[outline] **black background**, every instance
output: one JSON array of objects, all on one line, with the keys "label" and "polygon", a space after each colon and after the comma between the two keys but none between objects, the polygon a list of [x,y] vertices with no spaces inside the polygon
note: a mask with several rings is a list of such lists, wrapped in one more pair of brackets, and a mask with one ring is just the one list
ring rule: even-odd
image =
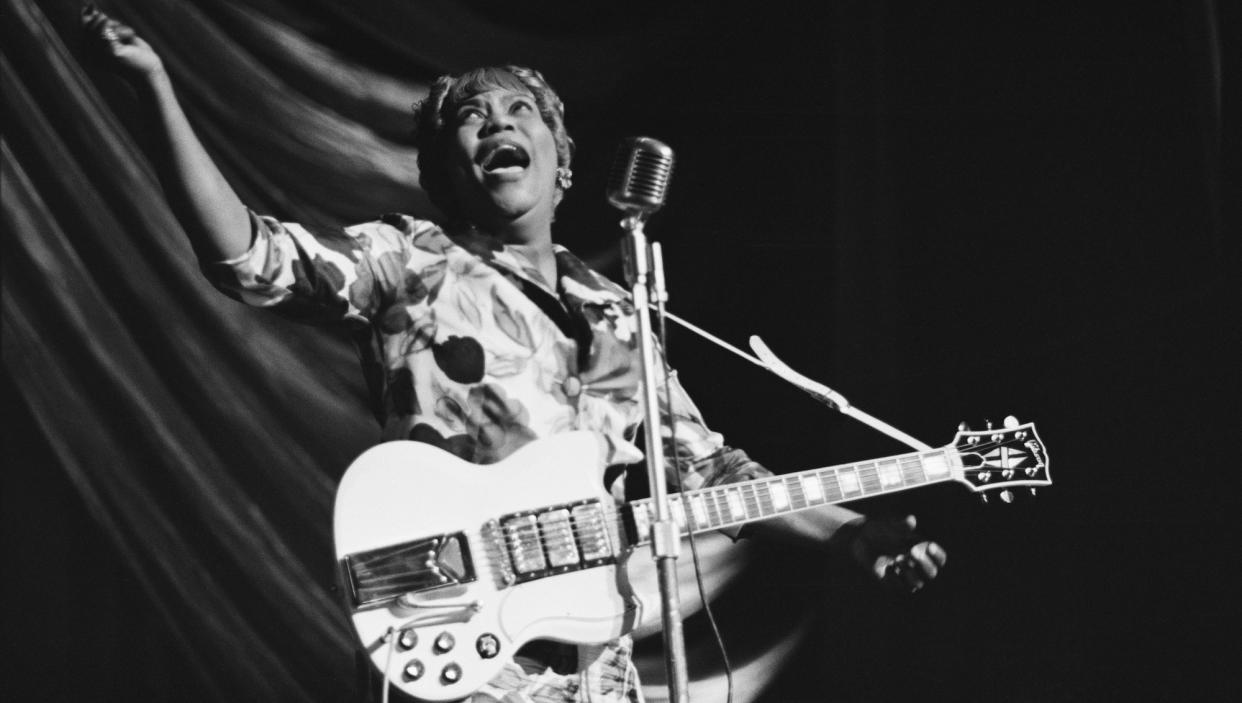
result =
[{"label": "black background", "polygon": [[[664,243],[672,309],[738,344],[757,333],[793,367],[836,388],[862,408],[932,444],[947,443],[962,419],[977,427],[1011,414],[1036,423],[1051,455],[1054,486],[1012,505],[983,505],[961,485],[941,486],[863,505],[865,512],[918,513],[921,528],[949,549],[950,567],[933,587],[909,600],[876,592],[845,576],[826,586],[815,564],[802,573],[756,573],[752,580],[792,578],[832,600],[817,633],[765,700],[1228,700],[1238,696],[1238,419],[1237,231],[1222,162],[1229,104],[1220,101],[1213,33],[1230,24],[1228,3],[776,3],[672,9],[641,1],[607,9],[536,3],[474,9],[492,21],[550,37],[625,29],[643,38],[618,65],[540,65],[569,106],[568,125],[578,141],[575,183],[556,224],[562,241],[615,276],[615,219],[600,195],[614,145],[623,135],[648,134],[670,143],[679,155],[668,206],[648,227]],[[18,401],[6,401],[4,506],[6,655],[33,700],[161,698],[180,666],[135,585],[48,456]],[[773,470],[785,471],[900,452],[901,446],[837,415],[730,355],[675,329],[670,356],[711,425]],[[331,40],[382,67],[395,68],[392,52],[358,42],[343,28]],[[764,627],[764,612],[785,604],[761,601],[735,627]],[[477,63],[529,58],[491,55],[480,45]],[[68,613],[48,628],[45,607]]]}]

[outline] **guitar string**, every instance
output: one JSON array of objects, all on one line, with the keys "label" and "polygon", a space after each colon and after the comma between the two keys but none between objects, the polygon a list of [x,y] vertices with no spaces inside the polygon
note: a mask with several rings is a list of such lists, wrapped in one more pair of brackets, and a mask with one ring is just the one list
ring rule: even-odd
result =
[{"label": "guitar string", "polygon": [[[800,476],[796,474],[775,476],[754,483],[715,487],[669,497],[681,508],[680,513],[690,512],[678,525],[684,530],[691,526],[688,519],[695,517],[694,527],[709,530],[728,526],[751,519],[753,511],[767,517],[823,505],[868,497],[878,489],[902,490],[945,480],[930,478],[923,467],[925,452],[869,462],[811,470],[812,475]],[[603,524],[586,524],[570,519],[568,531],[560,521],[551,528],[553,533],[534,522],[501,526],[505,537],[532,541],[542,535],[542,543],[557,546],[568,545],[563,533],[567,532],[579,541],[599,536],[607,526]],[[830,478],[837,479],[835,487],[826,488],[821,485],[818,498],[809,496],[804,483],[815,478],[821,483]],[[785,507],[777,508],[770,486],[782,483],[786,492]],[[856,474],[859,488],[854,490],[843,489],[839,476],[843,472]],[[958,454],[965,455],[989,451],[1000,444],[991,442],[982,442],[966,451],[958,450]],[[962,473],[1004,470],[993,466],[961,466]],[[602,518],[619,519],[616,506],[599,506]],[[650,498],[629,503],[640,509],[650,512]],[[729,500],[730,495],[741,501],[742,514],[737,514]],[[884,468],[893,469],[898,480],[886,480]],[[813,477],[814,473],[831,471],[836,475]],[[700,498],[701,506],[697,511],[694,506],[694,498]],[[766,516],[769,504],[773,513]]]},{"label": "guitar string", "polygon": [[[901,477],[897,483],[892,483],[893,490],[916,487],[934,482],[926,476],[922,458],[927,452],[869,462],[812,470],[811,474],[829,471],[851,471],[859,474],[860,485],[864,487],[859,496],[821,494],[819,499],[809,498],[802,484],[812,476],[785,475],[772,477],[759,483],[716,487],[688,494],[690,498],[703,497],[704,508],[699,511],[685,504],[685,496],[669,496],[682,507],[683,520],[676,522],[680,532],[708,531],[750,521],[754,512],[767,517],[866,496],[873,486],[885,487],[880,464],[897,469]],[[537,524],[527,523],[517,527],[517,533],[508,525],[502,527],[504,538],[499,546],[483,538],[483,531],[466,530],[460,533],[490,545],[482,552],[489,563],[498,555],[510,561],[515,548],[541,546],[540,552],[557,551],[574,552],[573,561],[565,566],[581,563],[584,550],[580,551],[578,545],[587,539],[613,542],[624,530],[624,517],[617,506],[600,504],[598,516],[587,525],[572,520],[567,531],[561,522],[551,532],[541,529]],[[384,561],[373,564],[366,579],[367,584],[375,584],[384,579],[400,578],[402,574],[382,576],[374,569],[420,547],[412,544],[408,550],[396,550],[385,555]],[[778,483],[786,484],[785,507],[777,509],[769,486]],[[957,453],[963,455],[985,452],[1000,445],[993,442],[982,442]],[[960,468],[963,473],[1004,470],[985,465]],[[734,510],[728,499],[729,492],[740,501],[741,514]],[[649,512],[650,498],[630,504]],[[545,565],[542,570],[561,567],[550,566],[545,554],[540,553]],[[902,465],[903,460],[919,471],[911,477],[911,467]],[[769,488],[766,496],[759,493],[759,485]],[[510,544],[506,539],[517,539],[519,544]],[[695,525],[688,523],[693,516]]]},{"label": "guitar string", "polygon": [[[571,566],[599,558],[586,556],[600,551],[610,554],[616,552],[615,548],[600,549],[600,542],[611,543],[624,528],[623,517],[615,506],[599,506],[599,514],[590,525],[566,529],[563,522],[553,532],[528,522],[515,528],[504,526],[504,540],[498,545],[492,540],[483,540],[482,531],[463,531],[463,535],[485,542],[489,546],[483,551],[490,561],[498,555],[511,561],[515,557],[534,557],[531,561],[542,566],[526,569],[522,573]],[[734,498],[740,499],[740,512],[726,498],[724,508],[715,500],[703,510],[686,515],[677,524],[680,532],[688,535],[691,531],[710,531],[753,519],[752,512],[765,517],[838,501],[835,496],[823,496],[817,499],[797,494],[802,487],[794,485],[785,508],[776,508],[771,494],[765,496],[752,489],[751,495],[744,495],[742,488],[732,488]],[[400,563],[394,563],[402,555],[418,549],[420,545],[412,545],[409,549],[390,552],[384,561],[369,565],[365,575],[367,585],[377,585],[388,579],[398,579],[409,575]],[[552,565],[550,556],[544,552],[555,552],[566,558],[566,563]],[[882,480],[875,476],[871,476],[862,483],[882,486]],[[385,566],[400,569],[402,573],[393,574],[380,571]],[[916,476],[916,483],[905,487],[925,484],[928,480]],[[639,506],[649,511],[649,500]],[[990,470],[983,467],[969,467],[975,470]],[[691,516],[695,519],[694,526],[687,521]],[[607,530],[612,522],[613,531]],[[584,544],[589,540],[591,549]]]}]

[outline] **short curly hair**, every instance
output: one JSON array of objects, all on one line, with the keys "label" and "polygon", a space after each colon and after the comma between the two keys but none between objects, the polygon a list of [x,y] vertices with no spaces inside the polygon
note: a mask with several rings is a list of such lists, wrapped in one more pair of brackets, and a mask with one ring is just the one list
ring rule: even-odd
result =
[{"label": "short curly hair", "polygon": [[[427,97],[414,106],[415,129],[414,140],[418,152],[417,161],[420,172],[420,184],[433,204],[451,221],[461,220],[464,215],[454,195],[449,173],[446,149],[451,140],[446,138],[454,129],[454,114],[461,103],[478,94],[495,89],[512,90],[529,93],[534,99],[543,121],[552,132],[556,146],[558,167],[569,168],[575,145],[564,126],[564,107],[560,98],[539,72],[523,66],[506,65],[472,69],[456,76],[443,75],[434,82]],[[562,191],[558,182],[556,200],[559,204]]]}]

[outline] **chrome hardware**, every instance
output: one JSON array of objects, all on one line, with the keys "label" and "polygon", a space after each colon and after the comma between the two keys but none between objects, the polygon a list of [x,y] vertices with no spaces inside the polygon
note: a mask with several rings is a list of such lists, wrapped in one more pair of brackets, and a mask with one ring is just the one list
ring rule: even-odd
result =
[{"label": "chrome hardware", "polygon": [[403,650],[408,650],[412,649],[417,645],[418,639],[416,632],[413,629],[407,628],[402,630],[401,631],[398,640],[399,647]]},{"label": "chrome hardware", "polygon": [[981,482],[986,482],[990,481],[991,477],[991,471],[981,471],[978,473],[978,477]]},{"label": "chrome hardware", "polygon": [[569,511],[565,509],[549,510],[538,516],[537,520],[540,530],[549,566],[554,568],[579,564],[580,559]]},{"label": "chrome hardware", "polygon": [[967,422],[963,421],[959,423],[957,428],[959,432],[965,432],[970,431],[970,427]]},{"label": "chrome hardware", "polygon": [[1004,418],[1003,422],[1003,426],[1007,429],[1013,429],[1017,428],[1020,424],[1017,418],[1013,415],[1009,415]]},{"label": "chrome hardware", "polygon": [[504,523],[504,529],[506,541],[515,572],[519,574],[524,574],[543,570],[547,568],[547,560],[540,539],[537,516],[531,514],[512,517]]},{"label": "chrome hardware", "polygon": [[615,558],[600,500],[588,500],[502,516],[494,533],[501,552],[502,578],[506,585],[519,584],[553,575],[615,563]]},{"label": "chrome hardware", "polygon": [[500,585],[511,586],[517,582],[510,559],[509,552],[502,534],[498,520],[492,519],[485,523],[481,532],[482,537],[489,546],[487,551],[493,555],[493,562]]},{"label": "chrome hardware", "polygon": [[342,561],[345,578],[356,610],[378,606],[409,595],[449,586],[461,585],[475,580],[469,544],[464,534],[459,532],[415,540],[345,556]]},{"label": "chrome hardware", "polygon": [[1012,503],[1014,499],[1014,495],[1010,490],[1006,489],[1000,492],[1000,496],[1003,502],[1007,503]]},{"label": "chrome hardware", "polygon": [[408,593],[401,596],[398,600],[398,604],[402,607],[412,609],[454,609],[478,613],[484,608],[479,600],[468,601],[430,601],[426,602],[413,600],[418,594]]},{"label": "chrome hardware", "polygon": [[461,678],[462,671],[460,666],[455,663],[448,663],[441,672],[441,681],[447,684],[457,683]]},{"label": "chrome hardware", "polygon": [[437,653],[448,653],[455,645],[455,639],[452,634],[446,631],[439,634],[435,639],[434,644],[434,648]]},{"label": "chrome hardware", "polygon": [[500,643],[497,637],[490,633],[484,633],[477,638],[476,645],[476,650],[482,659],[488,659],[496,657],[499,653],[500,649]]},{"label": "chrome hardware", "polygon": [[1012,479],[1015,473],[1014,469],[1007,469],[1002,470],[1001,475],[1003,479],[1008,480]]},{"label": "chrome hardware", "polygon": [[405,679],[412,681],[420,679],[425,674],[425,668],[422,662],[417,659],[413,659],[403,668],[403,675]]}]

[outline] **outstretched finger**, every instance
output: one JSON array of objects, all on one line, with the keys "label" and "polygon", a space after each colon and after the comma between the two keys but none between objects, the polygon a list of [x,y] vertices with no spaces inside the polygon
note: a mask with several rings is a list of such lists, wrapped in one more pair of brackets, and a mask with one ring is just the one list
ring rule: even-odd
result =
[{"label": "outstretched finger", "polygon": [[938,575],[939,567],[931,556],[929,550],[931,544],[927,542],[923,542],[916,545],[910,550],[909,557],[916,567],[926,579],[933,579]]}]

